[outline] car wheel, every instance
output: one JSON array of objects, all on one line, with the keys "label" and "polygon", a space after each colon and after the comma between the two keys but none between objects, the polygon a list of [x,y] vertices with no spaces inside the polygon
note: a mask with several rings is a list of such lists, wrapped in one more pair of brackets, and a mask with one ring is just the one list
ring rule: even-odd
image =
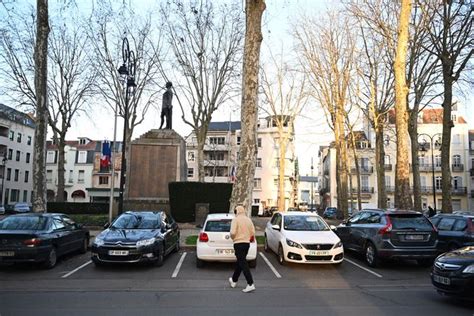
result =
[{"label": "car wheel", "polygon": [[426,258],[422,259],[417,259],[417,264],[423,267],[431,267],[433,263],[433,259],[429,258]]},{"label": "car wheel", "polygon": [[377,253],[376,249],[373,243],[369,241],[370,242],[367,242],[365,249],[365,259],[367,263],[370,267],[376,267],[378,262]]},{"label": "car wheel", "polygon": [[196,258],[196,267],[198,268],[202,268],[204,265],[204,261],[198,258]]},{"label": "car wheel", "polygon": [[80,252],[81,254],[85,254],[87,252],[89,245],[89,238],[86,236],[83,241],[81,248],[80,247]]},{"label": "car wheel", "polygon": [[253,259],[255,260],[248,261],[248,264],[250,268],[256,268],[257,264],[257,259]]},{"label": "car wheel", "polygon": [[281,265],[285,265],[286,262],[283,249],[281,244],[280,243],[278,250],[278,260],[280,264]]},{"label": "car wheel", "polygon": [[270,253],[270,249],[268,245],[267,237],[265,234],[264,247],[264,251],[268,253],[269,251]]},{"label": "car wheel", "polygon": [[52,247],[52,248],[49,253],[48,256],[47,260],[43,263],[43,266],[47,269],[51,269],[56,265],[57,261],[57,253],[55,247]]},{"label": "car wheel", "polygon": [[163,265],[164,257],[164,244],[163,247],[159,250],[157,254],[157,258],[155,262],[155,266],[160,267]]}]

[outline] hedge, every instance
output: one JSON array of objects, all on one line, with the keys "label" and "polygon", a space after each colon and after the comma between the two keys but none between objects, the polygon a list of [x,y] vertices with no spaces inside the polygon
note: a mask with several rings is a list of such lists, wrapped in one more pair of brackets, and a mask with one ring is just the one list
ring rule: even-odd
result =
[{"label": "hedge", "polygon": [[68,215],[77,223],[83,224],[85,226],[104,226],[108,221],[108,215],[100,215],[80,214],[71,214],[73,215]]},{"label": "hedge", "polygon": [[90,203],[68,202],[48,202],[47,207],[48,213],[53,213],[76,214],[108,214],[109,210],[109,203]]},{"label": "hedge", "polygon": [[228,212],[230,205],[230,200],[232,189],[232,184],[226,183],[213,183],[191,182],[169,182],[169,192],[170,210],[172,215],[177,222],[195,222],[195,208],[197,203],[209,203],[209,213],[217,213]]}]

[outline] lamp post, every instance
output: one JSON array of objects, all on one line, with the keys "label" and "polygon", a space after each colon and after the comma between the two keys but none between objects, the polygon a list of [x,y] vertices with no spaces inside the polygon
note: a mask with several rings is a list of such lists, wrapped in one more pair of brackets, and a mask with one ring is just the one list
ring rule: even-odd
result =
[{"label": "lamp post", "polygon": [[4,200],[3,202],[4,196],[4,186],[5,180],[6,168],[6,164],[8,160],[7,155],[6,151],[2,159],[3,168],[2,183],[1,196],[0,200],[0,204],[4,205]]},{"label": "lamp post", "polygon": [[310,209],[313,209],[313,168],[314,170],[313,161],[313,157],[311,157],[311,195],[310,199],[311,203]]},{"label": "lamp post", "polygon": [[119,197],[119,205],[118,212],[119,214],[123,213],[123,208],[124,190],[126,175],[126,151],[128,123],[129,100],[131,95],[134,93],[134,89],[136,86],[135,80],[136,66],[135,52],[130,51],[128,39],[124,37],[122,45],[122,52],[123,64],[118,69],[119,74],[125,87],[124,121],[124,128],[122,146],[122,155]]},{"label": "lamp post", "polygon": [[[436,189],[435,174],[434,153],[434,145],[438,146],[440,145],[439,138],[443,135],[439,133],[432,135],[422,133],[418,135],[418,138],[423,137],[423,143],[420,150],[423,158],[426,152],[427,152],[426,145],[426,144],[430,144],[431,152],[431,156],[432,178],[432,183],[433,199],[433,204],[435,212],[437,208],[436,203]],[[425,138],[425,137],[429,139],[429,143]]]}]

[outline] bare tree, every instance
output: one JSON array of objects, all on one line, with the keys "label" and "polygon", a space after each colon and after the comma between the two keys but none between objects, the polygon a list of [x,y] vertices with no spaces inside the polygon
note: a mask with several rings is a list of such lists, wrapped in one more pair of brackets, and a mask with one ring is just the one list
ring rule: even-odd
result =
[{"label": "bare tree", "polygon": [[249,211],[251,203],[257,151],[257,142],[256,138],[257,132],[258,104],[258,77],[260,57],[260,49],[263,38],[261,29],[263,13],[266,7],[265,0],[246,0],[245,10],[246,16],[246,26],[244,50],[242,80],[241,123],[242,121],[240,156],[237,172],[237,180],[233,186],[230,207],[232,211],[236,205],[241,204]]},{"label": "bare tree", "polygon": [[34,81],[36,100],[36,120],[35,141],[33,159],[33,198],[32,207],[34,212],[47,212],[46,193],[46,140],[47,130],[48,108],[47,82],[48,74],[48,36],[50,30],[48,20],[48,0],[37,0],[37,16],[36,35],[34,55],[35,74]]},{"label": "bare tree", "polygon": [[299,65],[294,65],[289,61],[290,57],[282,52],[278,56],[274,56],[270,50],[270,64],[262,66],[261,75],[261,85],[264,97],[260,107],[267,115],[271,117],[272,126],[276,127],[278,131],[278,137],[276,141],[278,146],[278,164],[279,168],[278,175],[278,210],[285,210],[285,178],[287,147],[289,142],[294,138],[294,124],[295,120],[308,102],[310,96],[305,87],[306,81],[306,74],[299,69]]},{"label": "bare tree", "polygon": [[241,60],[243,33],[243,18],[242,11],[239,7],[240,3],[234,2],[217,6],[213,1],[188,1],[176,0],[161,8],[162,15],[167,29],[167,39],[172,49],[173,57],[171,64],[176,71],[169,70],[166,76],[184,80],[183,84],[176,85],[178,100],[184,122],[191,127],[197,139],[198,167],[198,173],[199,181],[204,182],[204,147],[209,124],[215,111],[237,94],[237,85],[240,72],[239,67]]},{"label": "bare tree", "polygon": [[442,3],[433,0],[428,3],[431,10],[430,18],[426,20],[430,41],[429,45],[423,47],[433,53],[441,63],[443,87],[443,126],[441,150],[442,182],[442,212],[452,213],[451,194],[450,148],[451,142],[451,129],[454,125],[451,116],[453,102],[452,97],[454,84],[460,79],[463,72],[473,56],[474,50],[473,46],[474,42],[473,18],[472,13],[474,7],[472,1],[453,1],[443,0]]},{"label": "bare tree", "polygon": [[296,27],[295,32],[302,58],[303,64],[310,78],[309,82],[313,89],[314,96],[324,110],[329,124],[334,131],[336,152],[336,175],[338,208],[343,211],[344,217],[348,218],[348,165],[347,144],[345,132],[345,122],[352,81],[355,74],[356,40],[348,18],[343,16],[339,13],[329,12],[326,19],[319,17],[304,17]]},{"label": "bare tree", "polygon": [[[149,13],[145,16],[138,15],[125,5],[118,9],[106,2],[100,2],[86,22],[88,26],[87,30],[90,47],[94,54],[93,65],[97,73],[95,84],[96,92],[112,111],[116,111],[118,116],[128,118],[125,138],[126,144],[126,157],[128,157],[130,145],[134,129],[144,121],[148,114],[149,107],[157,105],[163,91],[164,81],[161,76],[162,42],[161,26],[153,24],[156,19],[156,14]],[[123,40],[125,36],[129,40],[130,49],[136,54],[134,62],[136,67],[135,80],[136,86],[130,94],[128,102],[126,102],[125,91],[125,84],[120,77],[117,69],[123,62]]]}]

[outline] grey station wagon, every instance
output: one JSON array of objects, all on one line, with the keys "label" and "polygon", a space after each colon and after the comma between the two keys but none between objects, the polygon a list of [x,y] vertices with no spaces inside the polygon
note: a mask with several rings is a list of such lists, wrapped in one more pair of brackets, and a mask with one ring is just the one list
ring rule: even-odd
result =
[{"label": "grey station wagon", "polygon": [[364,254],[366,262],[369,266],[374,267],[383,259],[401,258],[414,259],[421,265],[428,266],[432,263],[437,254],[437,230],[427,218],[419,212],[409,211],[399,211],[370,210],[366,211],[362,211],[354,215],[337,227],[337,233],[343,243],[345,249],[352,250]]}]

